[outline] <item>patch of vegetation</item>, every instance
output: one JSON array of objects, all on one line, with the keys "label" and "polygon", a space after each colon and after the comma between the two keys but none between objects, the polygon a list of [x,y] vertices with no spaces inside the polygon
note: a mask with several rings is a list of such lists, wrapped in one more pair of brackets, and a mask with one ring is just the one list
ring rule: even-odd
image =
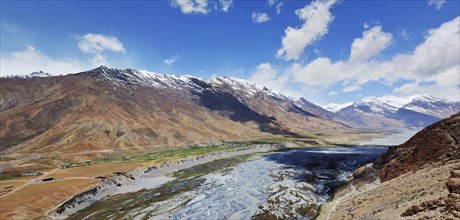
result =
[{"label": "patch of vegetation", "polygon": [[284,143],[291,140],[291,138],[279,137],[281,138],[270,138],[254,140],[245,142],[244,143],[243,145],[247,146],[255,144],[275,144]]},{"label": "patch of vegetation", "polygon": [[377,131],[361,130],[357,130],[353,131],[346,131],[343,133],[352,134],[380,134],[382,133]]},{"label": "patch of vegetation", "polygon": [[0,181],[4,180],[8,180],[17,178],[22,177],[21,173],[7,173],[3,174],[4,173],[0,174]]},{"label": "patch of vegetation", "polygon": [[237,156],[218,160],[207,163],[194,166],[193,167],[177,171],[172,174],[173,177],[180,179],[185,179],[193,177],[201,176],[220,169],[223,167],[229,167],[248,160],[249,159],[251,155],[239,155],[241,156]]},{"label": "patch of vegetation", "polygon": [[139,162],[147,162],[145,161],[162,163],[191,156],[197,156],[216,152],[235,149],[245,147],[256,144],[273,144],[282,143],[292,140],[288,138],[280,137],[282,138],[275,138],[261,139],[242,142],[241,144],[229,146],[193,146],[186,148],[159,152],[149,153],[144,155],[129,157],[120,157],[104,158],[98,159],[91,161],[87,161],[75,164],[72,164],[72,167],[77,167],[86,166],[90,165],[94,163],[116,163]]}]

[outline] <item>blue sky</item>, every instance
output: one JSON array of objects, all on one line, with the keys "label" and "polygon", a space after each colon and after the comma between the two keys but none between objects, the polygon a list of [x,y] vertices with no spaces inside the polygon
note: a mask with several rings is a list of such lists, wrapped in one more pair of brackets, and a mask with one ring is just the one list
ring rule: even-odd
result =
[{"label": "blue sky", "polygon": [[36,70],[43,70],[55,74],[61,74],[91,69],[101,64],[121,68],[135,68],[164,73],[187,74],[199,77],[230,76],[246,79],[292,96],[303,97],[320,104],[353,101],[368,96],[394,95],[403,96],[425,93],[459,101],[460,68],[459,27],[460,1],[431,0],[427,1],[293,1],[278,0],[258,1],[240,1],[174,0],[170,1],[1,1],[1,54],[0,71],[1,75],[16,74],[27,74]]}]

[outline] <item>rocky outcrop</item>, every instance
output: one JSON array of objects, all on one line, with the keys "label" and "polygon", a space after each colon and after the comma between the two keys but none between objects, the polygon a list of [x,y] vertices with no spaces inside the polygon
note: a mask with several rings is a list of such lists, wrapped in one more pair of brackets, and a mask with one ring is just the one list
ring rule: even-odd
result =
[{"label": "rocky outcrop", "polygon": [[[460,134],[460,112],[448,118],[429,126],[415,135],[409,140],[403,144],[393,147],[370,165],[364,166],[354,171],[352,183],[335,193],[335,197],[331,203],[326,204],[322,210],[323,214],[317,219],[460,219],[460,150],[459,146]],[[377,176],[379,178],[368,178]],[[328,210],[332,207],[332,212]]]},{"label": "rocky outcrop", "polygon": [[[446,181],[446,185],[449,192],[448,196],[443,196],[437,199],[433,200],[425,201],[418,205],[414,205],[409,208],[402,213],[401,216],[402,217],[412,216],[417,214],[423,216],[425,211],[437,211],[443,213],[442,216],[446,219],[451,219],[460,218],[460,170],[452,170],[450,178]],[[428,218],[430,216],[424,216]]]},{"label": "rocky outcrop", "polygon": [[415,171],[424,166],[436,162],[444,162],[457,159],[460,159],[460,149],[459,145],[460,137],[460,112],[448,118],[436,123],[426,128],[418,133],[409,140],[403,144],[392,148],[375,163],[382,168],[379,176],[382,182],[390,180],[410,171]]}]

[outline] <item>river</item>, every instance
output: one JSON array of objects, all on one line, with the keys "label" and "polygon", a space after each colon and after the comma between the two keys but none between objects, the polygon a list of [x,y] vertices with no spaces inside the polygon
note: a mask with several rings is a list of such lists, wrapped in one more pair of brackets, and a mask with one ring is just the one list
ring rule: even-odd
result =
[{"label": "river", "polygon": [[353,170],[360,166],[372,161],[388,149],[384,147],[339,147],[335,148],[322,148],[298,149],[287,151],[255,154],[248,156],[220,160],[197,166],[175,173],[176,180],[156,189],[144,190],[133,193],[111,196],[69,217],[76,219],[92,218],[99,219],[258,219],[276,218],[291,219],[312,219],[318,214],[319,207],[328,200],[332,189],[349,181]]}]

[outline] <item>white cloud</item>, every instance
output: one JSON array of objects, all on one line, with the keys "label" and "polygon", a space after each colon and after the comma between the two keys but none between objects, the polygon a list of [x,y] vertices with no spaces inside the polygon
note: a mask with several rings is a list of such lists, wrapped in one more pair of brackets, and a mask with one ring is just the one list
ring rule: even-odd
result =
[{"label": "white cloud", "polygon": [[219,6],[220,6],[220,10],[224,12],[229,12],[230,9],[233,4],[233,0],[221,0],[217,1],[199,0],[172,0],[170,5],[174,8],[179,8],[183,14],[203,14],[205,15],[214,10],[219,10]]},{"label": "white cloud", "polygon": [[123,46],[123,44],[116,38],[117,37],[98,34],[97,34],[88,33],[83,36],[78,36],[79,40],[78,46],[81,51],[85,53],[101,53],[105,51],[120,52],[126,52],[126,50]]},{"label": "white cloud", "polygon": [[175,7],[179,7],[182,13],[187,14],[206,14],[209,12],[208,5],[208,1],[206,0],[172,0],[172,6]]},{"label": "white cloud", "polygon": [[362,88],[358,85],[354,84],[353,85],[349,85],[345,86],[342,90],[344,92],[348,92],[346,93],[356,91],[361,89]]},{"label": "white cloud", "polygon": [[106,56],[102,54],[96,54],[92,60],[91,61],[91,62],[93,65],[94,66],[106,65],[107,67],[110,63],[107,60]]},{"label": "white cloud", "polygon": [[402,96],[408,96],[424,94],[430,94],[439,97],[454,101],[460,101],[460,88],[455,88],[443,86],[437,84],[433,84],[423,85],[418,83],[412,82],[413,83],[408,83],[401,86],[393,90],[393,94],[395,95]]},{"label": "white cloud", "polygon": [[15,51],[5,55],[1,57],[0,62],[0,76],[13,75],[26,75],[39,70],[55,75],[79,72],[89,69],[89,64],[73,59],[57,59],[49,57],[45,55],[39,50],[32,46],[27,45],[25,49],[20,51]]},{"label": "white cloud", "polygon": [[410,37],[410,33],[406,30],[408,29],[403,29],[400,33],[401,38],[405,40],[408,40]]},{"label": "white cloud", "polygon": [[173,55],[175,56],[171,56],[170,58],[164,60],[164,63],[169,66],[173,64],[175,62],[176,62],[179,57],[179,55]]},{"label": "white cloud", "polygon": [[[460,81],[460,43],[458,39],[460,38],[460,16],[454,19],[446,22],[434,29],[428,31],[423,42],[416,47],[412,52],[403,54],[398,54],[385,61],[377,61],[370,58],[376,55],[386,47],[391,38],[387,33],[381,32],[381,30],[375,32],[373,40],[366,41],[366,34],[369,30],[365,30],[362,38],[357,38],[367,42],[366,49],[372,52],[364,52],[357,47],[351,51],[350,60],[332,62],[329,58],[320,57],[305,65],[297,63],[294,63],[289,70],[292,74],[294,80],[302,84],[307,87],[326,88],[337,83],[343,85],[342,92],[349,92],[359,90],[363,84],[370,82],[380,82],[390,86],[395,82],[401,80],[407,80],[411,82],[393,90],[396,93],[406,95],[428,93],[448,98],[458,97]],[[356,39],[353,44],[358,41]]]},{"label": "white cloud", "polygon": [[430,6],[434,6],[436,9],[437,10],[441,9],[442,5],[447,1],[445,0],[428,0],[428,5]]},{"label": "white cloud", "polygon": [[233,0],[219,0],[220,3],[222,8],[222,11],[227,12],[229,12],[230,7],[233,5]]},{"label": "white cloud", "polygon": [[[78,47],[81,52],[85,53],[86,58],[80,59],[57,58],[44,54],[33,46],[27,45],[25,49],[2,54],[0,62],[1,75],[26,75],[36,71],[42,71],[47,72],[53,75],[57,75],[84,71],[100,65],[110,65],[109,58],[105,52],[109,51],[119,53],[125,53],[126,50],[121,42],[114,36],[109,36],[98,34],[89,33],[82,36],[75,35],[77,40]],[[116,65],[119,67],[124,66],[128,66],[132,67],[132,62],[129,57],[124,56],[122,60],[117,60]]]},{"label": "white cloud", "polygon": [[251,18],[252,18],[252,22],[255,23],[262,23],[266,22],[270,20],[269,16],[265,13],[257,12],[253,12]]},{"label": "white cloud", "polygon": [[259,85],[261,85],[274,90],[283,94],[295,97],[300,97],[300,93],[287,86],[289,80],[289,76],[286,74],[278,74],[276,68],[269,63],[262,63],[257,66],[255,71],[251,75],[249,81],[253,82]]},{"label": "white cloud", "polygon": [[124,48],[123,43],[116,38],[118,37],[99,34],[89,33],[81,36],[76,35],[78,41],[78,47],[81,51],[85,53],[94,54],[94,56],[91,60],[91,64],[95,66],[105,65],[109,65],[109,62],[107,61],[107,57],[104,53],[108,51],[119,53],[125,53],[126,49]]},{"label": "white cloud", "polygon": [[268,4],[270,8],[271,7],[275,6],[277,16],[278,15],[279,15],[281,11],[281,9],[284,4],[285,3],[281,0],[267,0],[267,4]]},{"label": "white cloud", "polygon": [[281,2],[277,4],[276,7],[276,14],[279,15],[281,11],[282,7],[284,4],[284,2]]},{"label": "white cloud", "polygon": [[389,46],[393,38],[390,33],[383,32],[381,26],[378,25],[363,32],[362,38],[356,38],[353,42],[351,48],[350,62],[352,63],[365,61],[371,58]]},{"label": "white cloud", "polygon": [[334,96],[338,94],[336,91],[331,91],[327,94],[330,96]]},{"label": "white cloud", "polygon": [[334,0],[316,0],[302,8],[295,11],[295,12],[300,19],[304,22],[301,27],[295,28],[289,26],[285,30],[285,34],[282,40],[282,47],[277,52],[277,57],[287,60],[296,60],[300,58],[305,48],[317,41],[327,33],[329,25],[334,18],[329,9],[337,2]]},{"label": "white cloud", "polygon": [[320,57],[305,65],[298,63],[294,63],[289,70],[290,73],[292,73],[294,80],[303,84],[306,86],[315,86],[324,88],[332,84],[337,81],[345,78],[346,76],[342,74],[338,75],[337,73],[340,73],[343,65],[343,62],[332,63],[328,58]]}]

